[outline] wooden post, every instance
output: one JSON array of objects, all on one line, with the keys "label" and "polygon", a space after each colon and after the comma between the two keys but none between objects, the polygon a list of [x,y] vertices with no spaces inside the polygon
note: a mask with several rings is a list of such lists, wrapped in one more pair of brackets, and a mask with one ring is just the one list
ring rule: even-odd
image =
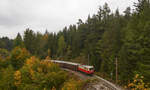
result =
[{"label": "wooden post", "polygon": [[117,56],[116,59],[116,83],[117,85],[118,77],[118,63],[117,65],[118,61],[117,63]]},{"label": "wooden post", "polygon": [[88,66],[89,64],[89,53],[88,55]]}]

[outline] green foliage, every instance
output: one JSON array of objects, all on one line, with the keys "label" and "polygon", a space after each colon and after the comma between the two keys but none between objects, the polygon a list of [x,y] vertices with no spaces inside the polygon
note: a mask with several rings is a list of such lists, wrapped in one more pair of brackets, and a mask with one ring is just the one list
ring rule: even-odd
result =
[{"label": "green foliage", "polygon": [[58,40],[58,54],[61,56],[65,55],[64,52],[65,52],[66,44],[63,36],[60,36]]},{"label": "green foliage", "polygon": [[67,60],[71,59],[72,57],[72,53],[71,46],[68,46],[66,52],[66,56],[65,56]]},{"label": "green foliage", "polygon": [[0,48],[0,54],[1,58],[5,58],[9,56],[9,53],[6,49]]},{"label": "green foliage", "polygon": [[24,47],[22,38],[20,34],[21,33],[18,33],[16,38],[14,40],[14,47],[20,46],[18,47]]},{"label": "green foliage", "polygon": [[33,56],[26,60],[23,65],[19,70],[15,70],[11,65],[11,63],[9,66],[5,68],[1,68],[0,71],[0,90],[43,90],[43,89],[45,90],[49,89],[56,88],[56,90],[60,90],[64,84],[64,82],[68,79],[67,76],[68,76],[66,72],[62,71],[57,65],[51,62],[45,60],[41,61],[37,58]]},{"label": "green foliage", "polygon": [[[135,11],[131,11],[130,6],[123,12],[126,14],[120,14],[118,8],[115,13],[111,13],[111,10],[106,3],[102,8],[100,5],[98,12],[92,16],[89,15],[86,21],[84,23],[80,18],[76,25],[71,25],[68,27],[63,28],[63,30],[57,33],[50,33],[46,30],[45,34],[38,33],[40,32],[35,33],[30,29],[28,29],[24,32],[23,41],[19,33],[16,38],[17,39],[11,40],[6,37],[0,38],[0,48],[6,48],[4,49],[11,50],[12,48],[12,40],[15,46],[21,46],[22,48],[22,43],[24,43],[24,47],[32,54],[40,58],[44,58],[47,56],[51,57],[51,59],[55,59],[62,58],[60,59],[70,60],[84,64],[94,65],[96,71],[99,71],[103,76],[107,76],[107,78],[112,78],[110,79],[115,80],[115,70],[116,72],[115,63],[115,59],[118,58],[118,78],[120,84],[128,84],[128,81],[132,80],[136,72],[138,72],[145,77],[143,82],[149,82],[150,80],[150,38],[150,4],[149,0],[138,0],[138,3],[135,3]],[[50,68],[43,66],[39,60],[35,60],[37,64],[33,64],[34,67],[30,68],[26,65],[24,65],[25,60],[30,56],[25,49],[19,48],[15,48],[12,52],[10,58],[6,50],[0,49],[0,64],[2,68],[6,68],[11,63],[14,69],[21,69],[21,73],[23,73],[24,83],[26,83],[25,88],[35,89],[44,87],[49,88],[55,87],[65,81],[62,79],[62,82],[56,82],[50,85],[46,86],[49,82],[53,83],[53,79],[49,79],[50,77],[57,78],[63,78],[63,76],[59,76],[57,77],[57,73],[61,73],[55,65]],[[34,72],[33,76],[37,80],[29,80],[33,78],[25,77],[31,74],[29,71]],[[44,72],[40,73],[35,69],[39,67],[44,68]],[[37,86],[41,84],[36,82],[41,80],[42,86]],[[37,84],[33,84],[34,81]],[[55,88],[57,89],[61,87]],[[46,80],[43,79],[46,78]]]},{"label": "green foliage", "polygon": [[[150,42],[149,40],[150,36],[149,37],[150,31],[150,26],[149,21],[150,19],[148,11],[149,13],[150,11],[150,4],[149,2],[145,0],[146,1],[139,2],[137,6],[137,13],[134,13],[134,14],[127,26],[124,30],[125,34],[125,36],[123,40],[124,43],[121,50],[120,49],[120,53],[121,61],[120,62],[122,66],[121,69],[125,70],[124,72],[120,72],[121,74],[121,78],[127,81],[128,80],[132,79],[133,76],[134,78],[134,72],[138,71],[139,72],[144,76],[146,81],[149,81],[149,70],[150,66],[149,62],[150,56],[149,58],[150,51],[150,47],[148,43]],[[128,77],[124,75],[126,75],[127,73]]]},{"label": "green foliage", "polygon": [[24,64],[25,60],[29,57],[30,57],[30,55],[28,51],[24,48],[17,47],[13,49],[11,53],[11,55],[9,59],[10,59],[10,62],[15,69],[20,69]]},{"label": "green foliage", "polygon": [[24,44],[26,48],[31,54],[35,54],[35,42],[36,44],[35,37],[35,33],[31,30],[29,28],[25,30],[27,31],[24,32]]},{"label": "green foliage", "polygon": [[132,82],[128,84],[129,85],[124,87],[127,88],[131,90],[150,90],[149,86],[148,88],[149,85],[143,81],[144,77],[138,74],[136,74],[135,77],[134,77]]},{"label": "green foliage", "polygon": [[63,71],[61,71],[59,67],[57,65],[47,61],[40,61],[35,57],[31,57],[31,58],[27,60],[25,65],[20,69],[21,75],[21,80],[20,80],[21,82],[17,87],[21,89],[32,89],[32,88],[41,90],[42,89],[52,89],[54,87],[59,90],[65,81],[67,77],[67,74]]},{"label": "green foliage", "polygon": [[16,88],[14,84],[14,76],[13,76],[15,71],[14,70],[12,66],[8,66],[6,69],[0,70],[0,90],[15,90]]},{"label": "green foliage", "polygon": [[[32,44],[34,44],[34,48],[35,48],[34,54],[39,57],[43,57],[47,56],[47,53],[45,48],[44,48],[48,38],[47,34],[43,35],[41,33],[37,32],[37,34],[35,36],[35,43]],[[45,51],[44,52],[44,50],[45,50]]]},{"label": "green foliage", "polygon": [[10,56],[10,53],[5,49],[1,49],[0,47],[0,70],[4,68],[8,67],[8,66],[10,63],[10,61],[8,60]]},{"label": "green foliage", "polygon": [[12,40],[7,37],[3,37],[1,38],[0,39],[0,48],[4,48],[10,51],[13,47],[13,40]]},{"label": "green foliage", "polygon": [[82,90],[82,86],[81,86],[83,82],[82,82],[79,80],[69,79],[69,81],[65,82],[63,88],[62,86],[62,90]]}]

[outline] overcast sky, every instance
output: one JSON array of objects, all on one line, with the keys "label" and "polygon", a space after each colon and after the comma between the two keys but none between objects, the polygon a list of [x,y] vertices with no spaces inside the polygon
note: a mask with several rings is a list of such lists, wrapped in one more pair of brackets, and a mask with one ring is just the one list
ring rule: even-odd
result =
[{"label": "overcast sky", "polygon": [[58,31],[63,29],[65,26],[69,26],[71,24],[76,24],[78,20],[78,19],[82,19],[84,21],[86,20],[88,15],[92,15],[97,13],[98,9],[99,6],[105,4],[103,3],[107,2],[109,6],[113,11],[117,8],[119,8],[120,12],[122,12],[129,6],[133,7],[133,2],[137,2],[137,0],[0,0],[0,37],[5,36],[9,36],[7,37],[12,38],[16,37],[16,36],[19,31],[22,35],[26,28],[30,28],[34,30],[35,31],[39,31],[43,33],[44,33],[46,29],[50,32],[58,32]]}]

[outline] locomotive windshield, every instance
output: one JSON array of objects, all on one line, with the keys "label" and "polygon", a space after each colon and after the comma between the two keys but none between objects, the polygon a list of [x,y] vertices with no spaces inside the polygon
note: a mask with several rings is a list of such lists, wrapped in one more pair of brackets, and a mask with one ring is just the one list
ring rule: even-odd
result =
[{"label": "locomotive windshield", "polygon": [[89,70],[94,70],[94,68],[90,68]]}]

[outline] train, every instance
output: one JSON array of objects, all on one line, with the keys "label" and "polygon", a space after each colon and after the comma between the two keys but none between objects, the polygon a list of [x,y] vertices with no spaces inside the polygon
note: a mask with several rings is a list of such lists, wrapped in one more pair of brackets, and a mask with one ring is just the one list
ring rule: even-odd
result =
[{"label": "train", "polygon": [[60,67],[70,69],[76,71],[82,72],[88,75],[93,75],[94,71],[94,66],[87,65],[83,65],[78,63],[68,62],[68,61],[54,60],[50,60],[50,61],[59,65]]}]

